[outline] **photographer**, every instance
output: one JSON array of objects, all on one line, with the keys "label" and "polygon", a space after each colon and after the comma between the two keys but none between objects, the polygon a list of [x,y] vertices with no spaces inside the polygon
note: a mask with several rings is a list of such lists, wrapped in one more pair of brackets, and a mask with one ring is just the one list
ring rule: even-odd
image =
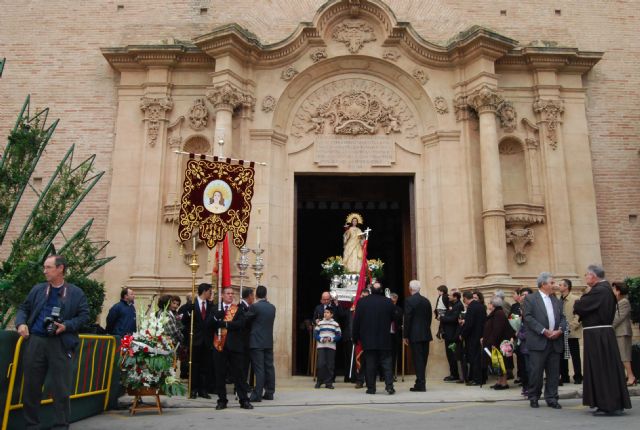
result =
[{"label": "photographer", "polygon": [[71,390],[73,354],[79,342],[78,329],[89,321],[89,308],[85,295],[81,289],[64,281],[64,276],[67,264],[65,258],[56,254],[47,258],[44,263],[44,274],[47,282],[35,285],[25,300],[20,306],[16,316],[17,331],[24,340],[23,364],[24,380],[24,417],[28,428],[39,428],[38,412],[42,395],[42,387],[46,374],[50,372],[54,411],[53,428],[69,428],[69,398]]}]

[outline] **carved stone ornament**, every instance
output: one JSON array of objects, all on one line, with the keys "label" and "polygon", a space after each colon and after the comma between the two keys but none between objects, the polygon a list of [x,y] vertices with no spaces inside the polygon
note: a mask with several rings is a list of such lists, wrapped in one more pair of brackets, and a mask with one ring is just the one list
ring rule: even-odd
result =
[{"label": "carved stone ornament", "polygon": [[289,81],[295,77],[298,73],[298,72],[292,64],[285,69],[281,72],[281,78],[285,81]]},{"label": "carved stone ornament", "polygon": [[276,100],[273,96],[269,95],[268,95],[263,99],[262,104],[262,111],[267,113],[270,112],[274,110],[276,105]]},{"label": "carved stone ornament", "polygon": [[467,104],[479,114],[486,111],[497,112],[498,109],[504,101],[494,88],[484,85],[482,87],[476,90],[467,96]]},{"label": "carved stone ornament", "polygon": [[541,122],[546,123],[546,131],[545,135],[549,142],[549,144],[553,150],[557,149],[558,142],[557,133],[557,126],[560,121],[560,117],[564,110],[563,102],[560,100],[549,100],[537,99],[533,104],[533,110],[541,115]]},{"label": "carved stone ornament", "polygon": [[384,59],[396,62],[400,57],[400,54],[393,50],[387,50],[383,53],[382,58]]},{"label": "carved stone ornament", "polygon": [[420,68],[414,70],[412,76],[422,85],[426,84],[428,82],[429,78],[425,70]]},{"label": "carved stone ornament", "polygon": [[215,86],[207,92],[207,98],[214,107],[216,109],[223,109],[223,108],[232,110],[246,101],[246,94],[238,88],[230,83],[226,82]]},{"label": "carved stone ornament", "polygon": [[454,111],[457,123],[458,122],[470,119],[469,118],[471,109],[467,101],[467,97],[463,95],[458,95],[453,99]]},{"label": "carved stone ornament", "polygon": [[515,253],[514,258],[517,264],[521,265],[527,262],[527,257],[525,251],[525,246],[534,242],[534,233],[532,228],[511,228],[506,230],[506,238],[507,244],[511,244],[514,248]]},{"label": "carved stone ornament", "polygon": [[324,59],[327,59],[328,57],[326,50],[326,49],[322,48],[318,48],[311,52],[310,57],[314,63],[316,63]]},{"label": "carved stone ornament", "polygon": [[437,113],[440,114],[446,114],[448,111],[448,106],[447,102],[445,98],[441,96],[439,96],[434,99],[434,105]]},{"label": "carved stone ornament", "polygon": [[417,125],[413,116],[403,99],[386,87],[378,83],[362,79],[347,79],[340,81],[332,82],[318,89],[305,100],[296,113],[292,125],[293,136],[300,138],[307,135],[374,135],[379,133],[390,134],[403,134],[403,136],[412,138],[417,136]]},{"label": "carved stone ornament", "polygon": [[363,47],[365,43],[375,41],[376,39],[373,27],[363,20],[355,19],[347,19],[333,29],[332,37],[335,41],[340,42],[345,44],[351,54],[355,54]]},{"label": "carved stone ornament", "polygon": [[173,102],[170,97],[162,98],[141,97],[140,109],[145,113],[145,119],[148,123],[147,134],[147,141],[150,146],[155,146],[159,134],[160,124],[162,121],[166,121],[165,116],[166,112],[171,110],[173,107]]},{"label": "carved stone ornament", "polygon": [[516,154],[522,152],[523,150],[522,146],[517,142],[515,142],[511,140],[505,140],[499,144],[499,153],[502,154],[507,155]]},{"label": "carved stone ornament", "polygon": [[499,107],[497,112],[500,119],[501,126],[508,132],[512,132],[516,129],[517,123],[517,113],[512,103],[508,101],[504,101]]},{"label": "carved stone ornament", "polygon": [[189,126],[194,130],[202,130],[207,126],[209,117],[209,112],[205,102],[205,98],[199,98],[194,101],[193,106],[189,110],[188,114],[188,118]]}]

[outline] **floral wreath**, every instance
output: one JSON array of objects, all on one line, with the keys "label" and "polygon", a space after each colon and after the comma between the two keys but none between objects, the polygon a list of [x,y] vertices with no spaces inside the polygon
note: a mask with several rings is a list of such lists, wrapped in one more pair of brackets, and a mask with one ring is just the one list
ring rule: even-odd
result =
[{"label": "floral wreath", "polygon": [[363,224],[363,219],[361,215],[358,213],[355,212],[348,214],[346,218],[346,223],[349,224],[350,224],[352,219],[355,218],[358,220],[358,224]]}]

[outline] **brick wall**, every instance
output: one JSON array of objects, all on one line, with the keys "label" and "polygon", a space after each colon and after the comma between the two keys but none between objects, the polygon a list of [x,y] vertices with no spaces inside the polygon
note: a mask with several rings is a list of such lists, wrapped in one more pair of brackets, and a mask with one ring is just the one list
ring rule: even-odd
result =
[{"label": "brick wall", "polygon": [[[89,217],[96,217],[92,236],[102,240],[105,234],[110,176],[111,150],[114,138],[115,96],[116,76],[100,53],[99,48],[144,43],[160,43],[164,39],[174,38],[187,40],[228,22],[237,22],[259,36],[266,43],[273,43],[291,35],[299,21],[311,21],[324,2],[320,0],[220,1],[196,0],[126,0],[81,3],[75,0],[22,1],[1,0],[0,55],[8,59],[0,83],[0,135],[6,136],[26,95],[31,92],[33,106],[51,107],[51,118],[61,118],[61,123],[35,174],[47,180],[61,157],[72,143],[77,145],[76,161],[97,153],[96,167],[108,173],[83,204],[65,232],[69,235]],[[640,156],[638,152],[640,135],[640,71],[640,42],[637,35],[640,19],[636,1],[579,0],[514,2],[505,0],[394,0],[387,3],[400,21],[410,21],[425,39],[442,42],[474,24],[486,26],[525,44],[533,40],[553,40],[561,45],[606,52],[605,57],[588,76],[588,112],[604,266],[610,279],[618,279],[628,274],[640,275],[640,223],[630,221],[630,215],[640,213]],[[25,203],[18,213],[24,217],[30,208]],[[0,255],[6,254],[7,240]]]}]

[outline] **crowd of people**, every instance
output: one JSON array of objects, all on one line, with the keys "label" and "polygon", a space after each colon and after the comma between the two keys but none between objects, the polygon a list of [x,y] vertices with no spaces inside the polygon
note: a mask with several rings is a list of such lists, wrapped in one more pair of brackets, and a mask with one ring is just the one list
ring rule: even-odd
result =
[{"label": "crowd of people", "polygon": [[[235,294],[232,287],[222,288],[220,306],[212,301],[213,289],[211,284],[200,283],[195,300],[188,294],[185,304],[181,306],[181,299],[174,295],[162,295],[157,302],[157,312],[167,314],[164,332],[178,348],[178,357],[180,361],[180,377],[186,379],[191,375],[191,400],[198,397],[210,399],[212,393],[218,396],[216,410],[226,409],[228,402],[226,384],[232,382],[242,409],[253,409],[252,401],[273,400],[275,391],[275,368],[273,358],[273,328],[276,312],[276,307],[267,300],[267,288],[261,285],[255,289],[247,287],[242,290],[242,296],[237,304],[234,299]],[[130,334],[136,329],[136,310],[134,304],[135,292],[129,288],[124,288],[121,293],[121,300],[111,307],[107,316],[107,333],[119,336]]]},{"label": "crowd of people", "polygon": [[[521,394],[528,399],[531,408],[537,408],[542,400],[552,409],[561,409],[557,387],[571,382],[569,359],[572,363],[574,384],[583,384],[583,403],[593,408],[596,415],[618,415],[631,406],[627,387],[637,384],[631,365],[631,323],[627,284],[619,282],[608,283],[600,266],[590,265],[585,275],[586,291],[580,296],[572,293],[572,281],[564,278],[557,283],[551,273],[542,272],[536,280],[537,289],[526,287],[515,289],[512,304],[505,299],[505,293],[498,289],[487,302],[480,291],[450,291],[444,284],[437,288],[438,295],[433,309],[429,300],[420,293],[420,282],[413,279],[409,284],[410,296],[404,300],[404,310],[397,305],[397,297],[385,297],[379,281],[368,287],[352,309],[344,308],[326,292],[322,294],[320,303],[314,313],[316,347],[318,352],[316,387],[334,388],[336,342],[342,342],[346,352],[354,351],[353,357],[346,356],[346,372],[354,376],[348,379],[360,389],[366,381],[366,393],[375,395],[377,378],[383,379],[387,394],[395,394],[393,357],[398,355],[397,338],[409,349],[416,376],[412,391],[426,392],[426,369],[428,360],[432,317],[438,321],[436,337],[443,341],[449,370],[443,381],[474,386],[486,385],[491,373],[497,381],[490,387],[495,390],[511,389],[508,381],[522,389]],[[584,343],[584,360],[581,356],[580,340]],[[356,354],[361,346],[363,354]]]},{"label": "crowd of people", "polygon": [[[313,314],[314,332],[318,354],[316,387],[334,388],[337,342],[347,342],[345,357],[350,380],[369,394],[376,394],[376,379],[381,378],[389,395],[393,396],[398,347],[401,343],[409,347],[416,376],[411,392],[426,392],[426,371],[430,347],[432,318],[439,322],[436,337],[444,341],[449,373],[443,381],[473,386],[486,384],[489,371],[496,373],[495,391],[509,389],[508,380],[515,377],[532,408],[538,408],[541,398],[551,408],[560,410],[558,386],[570,382],[568,360],[572,359],[574,384],[583,384],[583,403],[594,409],[594,415],[618,415],[631,408],[628,387],[637,383],[631,367],[631,328],[628,286],[623,283],[608,283],[600,266],[590,264],[585,275],[587,288],[580,298],[571,294],[572,282],[565,278],[557,284],[551,273],[543,272],[537,277],[537,291],[527,287],[515,290],[513,305],[508,303],[502,291],[496,291],[487,304],[480,291],[449,291],[445,285],[439,286],[435,309],[421,291],[420,281],[412,280],[402,309],[395,294],[386,297],[381,284],[377,282],[365,289],[353,309],[343,307],[325,291]],[[178,296],[165,295],[158,299],[157,312],[168,313],[165,331],[180,348],[181,377],[191,376],[190,398],[218,396],[216,409],[225,409],[228,403],[226,384],[233,383],[242,409],[253,409],[252,402],[275,399],[275,372],[273,354],[273,331],[276,309],[267,299],[266,286],[243,289],[240,303],[235,303],[232,287],[222,288],[220,305],[212,302],[212,285],[201,283],[194,301],[190,296],[183,306]],[[72,377],[69,363],[79,343],[78,332],[89,320],[89,309],[86,297],[80,288],[65,282],[66,261],[62,255],[52,255],[44,261],[45,282],[34,286],[16,314],[16,328],[24,343],[24,416],[28,428],[38,428],[41,388],[47,373],[53,378],[54,426],[68,428]],[[119,302],[112,306],[107,316],[107,332],[121,337],[136,330],[135,292],[129,288],[123,288]],[[583,343],[584,357],[580,357],[580,338]]]}]

